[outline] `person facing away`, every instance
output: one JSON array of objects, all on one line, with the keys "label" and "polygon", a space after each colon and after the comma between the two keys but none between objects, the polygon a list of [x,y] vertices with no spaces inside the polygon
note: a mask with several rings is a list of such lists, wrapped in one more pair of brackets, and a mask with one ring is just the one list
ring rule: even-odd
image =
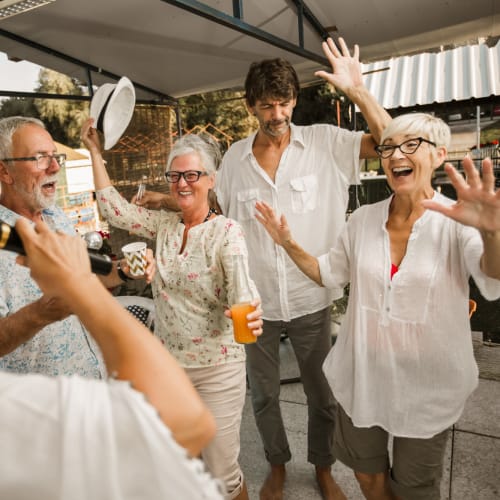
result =
[{"label": "person facing away", "polygon": [[42,220],[33,226],[22,216],[15,225],[27,253],[26,257],[18,256],[18,262],[27,266],[46,297],[57,299],[82,320],[99,347],[111,377],[108,381],[85,378],[78,375],[50,377],[37,374],[0,373],[0,499],[23,500],[100,500],[223,499],[223,488],[204,470],[202,462],[195,458],[215,434],[215,421],[181,367],[155,337],[116,301],[91,272],[86,247],[81,237],[52,232]]},{"label": "person facing away", "polygon": [[[248,274],[247,250],[241,227],[238,223],[214,212],[209,206],[208,198],[215,181],[215,172],[220,155],[217,145],[208,142],[196,135],[185,135],[173,145],[167,163],[165,176],[179,207],[180,212],[149,210],[127,202],[112,185],[102,159],[97,131],[92,126],[92,119],[83,125],[82,137],[91,154],[98,205],[103,216],[110,224],[130,231],[140,236],[156,239],[156,257],[158,270],[152,283],[155,308],[155,333],[183,367],[202,398],[214,415],[217,425],[217,432],[213,441],[200,453],[209,470],[215,477],[224,481],[229,499],[248,499],[247,490],[238,460],[240,449],[240,426],[246,391],[245,351],[242,344],[235,343],[232,324],[226,311],[227,306],[235,303],[235,279],[237,270],[233,266],[233,256],[241,256],[241,270],[249,279],[254,298],[253,305],[258,306],[260,302],[258,293]],[[246,317],[255,336],[262,333],[261,309],[257,309]]]},{"label": "person facing away", "polygon": [[[457,203],[433,190],[431,180],[434,172],[445,160],[450,139],[450,128],[439,118],[427,114],[418,113],[398,116],[386,128],[376,149],[393,195],[386,200],[357,209],[351,216],[338,241],[329,251],[317,257],[311,254],[296,240],[286,216],[279,217],[268,203],[257,203],[257,217],[276,243],[282,246],[301,271],[320,286],[335,288],[350,283],[348,307],[335,344],[322,367],[338,403],[334,442],[335,455],[353,470],[366,499],[439,500],[443,460],[448,430],[458,419],[468,397],[478,384],[478,370],[473,354],[469,315],[469,279],[472,275],[482,295],[490,301],[500,297],[500,191],[495,192],[495,181],[491,160],[483,160],[481,177],[470,158],[463,160],[466,181],[450,164],[445,167],[457,193]],[[390,434],[393,438],[391,464],[388,446]]]},{"label": "person facing away", "polygon": [[[250,272],[260,292],[264,309],[264,332],[257,344],[246,347],[248,373],[254,414],[271,470],[260,491],[261,500],[282,498],[286,473],[285,464],[292,458],[280,409],[279,398],[280,389],[279,350],[281,332],[287,332],[298,361],[301,379],[308,404],[308,461],[314,465],[318,484],[324,499],[341,499],[345,497],[331,476],[331,465],[336,461],[332,449],[335,401],[320,367],[331,346],[330,313],[332,301],[344,295],[342,288],[327,290],[310,281],[300,272],[282,249],[273,242],[254,218],[255,203],[263,199],[277,210],[286,214],[301,244],[314,255],[324,253],[332,246],[344,224],[350,184],[359,183],[359,158],[376,157],[374,147],[379,141],[381,132],[390,119],[363,85],[357,45],[352,57],[343,39],[339,39],[340,50],[330,38],[322,44],[324,52],[331,65],[331,73],[320,71],[315,74],[342,91],[359,107],[373,135],[350,131],[330,125],[295,126],[291,121],[299,90],[299,81],[293,66],[283,59],[265,60],[251,64],[245,83],[247,107],[260,123],[256,133],[232,145],[224,156],[217,177],[216,196],[223,213],[241,224],[245,232],[249,253]],[[147,194],[138,204],[169,202],[164,198]]]},{"label": "person facing away", "polygon": [[[65,302],[44,296],[38,286],[30,277],[29,270],[16,264],[14,252],[2,252],[0,259],[0,369],[20,373],[34,372],[48,375],[77,374],[94,378],[106,376],[99,354],[92,340],[76,317],[71,314]],[[55,143],[42,122],[35,118],[16,116],[0,119],[0,219],[13,227],[18,218],[25,218],[33,223],[43,220],[52,229],[75,235],[74,228],[70,220],[56,204],[58,176],[65,163],[65,155],[56,153]],[[112,274],[102,278],[108,287],[115,286],[122,282],[114,265]],[[154,267],[150,253],[146,279],[151,280]]]}]

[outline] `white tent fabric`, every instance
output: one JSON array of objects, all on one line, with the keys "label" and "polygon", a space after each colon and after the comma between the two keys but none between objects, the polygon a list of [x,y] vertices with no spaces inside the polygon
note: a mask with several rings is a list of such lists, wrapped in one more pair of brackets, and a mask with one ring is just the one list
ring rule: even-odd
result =
[{"label": "white tent fabric", "polygon": [[[303,49],[317,56],[312,58],[285,50],[272,44],[193,13],[193,9],[203,6],[223,14],[235,25],[234,5],[240,3],[242,12],[239,21],[298,47],[301,42],[298,26],[297,0],[239,0],[176,1],[172,0],[56,0],[51,3],[24,13],[0,20],[0,50],[11,58],[28,60],[87,82],[87,70],[80,63],[90,65],[94,85],[117,81],[108,75],[128,76],[135,83],[138,99],[153,99],[156,92],[175,98],[200,92],[241,86],[250,63],[268,57],[285,57],[295,66],[303,84],[314,81],[313,72],[322,66],[321,34],[308,22],[303,23]],[[489,0],[418,0],[359,0],[348,2],[341,0],[304,0],[303,4],[311,11],[324,33],[344,37],[349,45],[359,43],[362,61],[380,60],[452,44],[462,44],[483,37],[489,39],[500,35],[500,2]]]},{"label": "white tent fabric", "polygon": [[459,47],[449,50],[432,53],[424,53],[412,56],[400,57],[363,65],[363,71],[367,74],[365,82],[369,90],[385,108],[408,107],[437,103],[466,100],[472,98],[484,98],[492,96],[500,96],[500,41],[495,46],[489,47],[485,44],[479,44]]}]

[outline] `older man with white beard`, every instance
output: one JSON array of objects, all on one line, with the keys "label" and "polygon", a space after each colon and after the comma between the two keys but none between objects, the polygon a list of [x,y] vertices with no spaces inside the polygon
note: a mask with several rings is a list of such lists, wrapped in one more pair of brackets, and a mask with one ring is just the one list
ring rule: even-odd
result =
[{"label": "older man with white beard", "polygon": [[[9,252],[0,252],[0,369],[20,373],[34,372],[49,375],[67,375],[78,374],[86,377],[101,378],[106,375],[99,351],[80,322],[60,300],[44,296],[30,276],[29,270],[16,264],[15,260],[16,254]],[[75,235],[74,227],[61,209],[55,206],[58,174],[65,161],[65,156],[56,153],[55,143],[41,121],[33,118],[19,117],[0,119],[0,219],[13,227],[17,219],[23,217],[33,222],[42,220],[52,229]],[[103,280],[106,286],[114,286],[122,282],[115,271]]]}]

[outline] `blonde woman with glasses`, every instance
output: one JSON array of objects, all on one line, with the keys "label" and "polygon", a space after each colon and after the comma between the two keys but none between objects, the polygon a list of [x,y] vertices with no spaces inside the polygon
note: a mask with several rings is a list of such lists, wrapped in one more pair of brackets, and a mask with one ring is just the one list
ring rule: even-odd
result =
[{"label": "blonde woman with glasses", "polygon": [[[491,160],[483,160],[481,175],[469,157],[463,161],[465,179],[449,164],[445,168],[457,192],[458,202],[438,194],[431,185],[432,174],[445,160],[450,139],[449,127],[440,119],[426,114],[411,114],[396,117],[383,132],[381,144],[375,147],[394,195],[378,203],[361,207],[352,214],[336,245],[327,254],[317,257],[308,254],[294,241],[285,218],[277,216],[266,203],[257,203],[258,218],[277,244],[281,245],[304,273],[321,286],[336,287],[351,283],[348,308],[335,345],[323,364],[323,369],[338,403],[334,441],[335,456],[352,468],[366,499],[439,500],[443,458],[448,430],[460,417],[467,399],[478,384],[478,369],[473,355],[468,306],[470,275],[474,279],[484,297],[490,300],[500,297],[500,192],[496,191]],[[392,435],[392,464],[389,460],[388,440]]]}]

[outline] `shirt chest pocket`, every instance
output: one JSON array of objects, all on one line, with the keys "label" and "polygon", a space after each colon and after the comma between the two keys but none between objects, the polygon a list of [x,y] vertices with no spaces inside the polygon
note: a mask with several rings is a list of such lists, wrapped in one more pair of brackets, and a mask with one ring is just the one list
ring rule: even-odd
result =
[{"label": "shirt chest pocket", "polygon": [[250,189],[237,192],[237,215],[236,220],[241,221],[251,220],[255,218],[255,205],[259,198],[259,189]]},{"label": "shirt chest pocket", "polygon": [[313,175],[308,175],[290,180],[292,213],[304,213],[312,211],[317,207],[318,184],[317,177]]}]

